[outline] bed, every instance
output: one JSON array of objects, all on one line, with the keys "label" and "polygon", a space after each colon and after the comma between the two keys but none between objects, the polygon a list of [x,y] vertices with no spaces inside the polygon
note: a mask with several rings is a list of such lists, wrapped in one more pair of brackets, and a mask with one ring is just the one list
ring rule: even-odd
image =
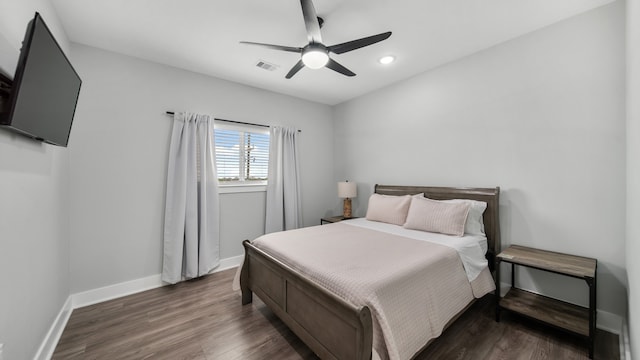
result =
[{"label": "bed", "polygon": [[[376,185],[374,193],[384,195],[411,195],[424,193],[424,197],[437,200],[467,199],[485,202],[488,206],[482,215],[485,235],[486,265],[477,280],[472,281],[466,264],[462,266],[461,254],[440,245],[427,245],[409,238],[404,233],[393,235],[376,228],[367,228],[368,224],[351,223],[346,222],[266,235],[253,242],[244,241],[245,257],[240,276],[242,304],[251,303],[254,292],[304,342],[322,359],[408,359],[421,351],[479,297],[490,292],[486,278],[493,284],[490,274],[493,270],[494,258],[500,249],[499,214],[499,188],[462,188]],[[370,248],[387,246],[385,242],[394,244],[384,252],[391,256],[402,256],[404,264],[394,271],[412,279],[386,283],[383,290],[372,290],[367,287],[373,278],[380,277],[380,282],[393,277],[388,269],[375,273],[378,266],[358,272],[366,261],[385,262],[376,259]],[[415,281],[426,283],[432,291],[426,295],[429,299],[429,307],[447,307],[444,315],[429,313],[414,303],[427,291]],[[364,278],[358,283],[352,283],[335,270],[341,263]],[[425,246],[433,247],[424,253],[443,255],[426,255],[437,267],[423,268],[420,258],[414,256]],[[271,237],[276,237],[287,247],[278,249],[269,247]],[[322,266],[318,261],[327,262],[327,274],[318,271]],[[307,247],[313,256],[295,255]],[[456,286],[445,285],[450,281],[438,280],[451,276]],[[462,276],[468,281],[469,290],[459,281]],[[333,251],[334,256],[327,257],[326,251]]]}]

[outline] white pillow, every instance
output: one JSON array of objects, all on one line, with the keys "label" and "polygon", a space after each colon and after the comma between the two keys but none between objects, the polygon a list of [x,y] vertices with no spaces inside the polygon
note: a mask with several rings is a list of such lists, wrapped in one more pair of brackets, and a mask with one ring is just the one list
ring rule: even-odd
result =
[{"label": "white pillow", "polygon": [[471,207],[471,203],[462,202],[456,203],[433,200],[427,198],[413,197],[410,206],[406,221],[404,227],[408,229],[412,229],[458,236],[464,235],[465,229],[465,225]]},{"label": "white pillow", "polygon": [[465,225],[465,234],[474,235],[485,235],[485,232],[483,218],[483,214],[487,207],[487,203],[485,202],[467,199],[452,199],[450,200],[444,200],[444,202],[455,203],[459,203],[463,202],[471,204],[471,208]]},{"label": "white pillow", "polygon": [[367,220],[383,222],[402,226],[405,222],[411,201],[411,195],[397,196],[376,194],[372,194],[369,199],[366,217]]}]

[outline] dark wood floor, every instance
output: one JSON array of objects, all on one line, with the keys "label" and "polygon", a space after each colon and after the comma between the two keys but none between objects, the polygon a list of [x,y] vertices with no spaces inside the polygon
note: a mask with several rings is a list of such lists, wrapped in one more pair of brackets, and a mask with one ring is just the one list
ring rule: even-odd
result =
[{"label": "dark wood floor", "polygon": [[[240,294],[230,290],[235,268],[211,275],[201,279],[156,289],[78,309],[73,312],[52,359],[290,359],[318,359],[256,296],[252,305],[241,306]],[[415,359],[477,359],[588,359],[583,340],[509,314],[504,314],[500,323],[494,321],[493,300],[490,295],[477,302],[419,356]],[[618,336],[598,330],[595,359],[619,359]]]}]

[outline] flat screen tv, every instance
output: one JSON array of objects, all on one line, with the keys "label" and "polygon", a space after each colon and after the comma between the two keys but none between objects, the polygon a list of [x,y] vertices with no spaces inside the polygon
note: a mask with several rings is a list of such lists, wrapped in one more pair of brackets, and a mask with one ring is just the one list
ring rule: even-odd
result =
[{"label": "flat screen tv", "polygon": [[[67,145],[82,81],[38,12],[33,19],[28,25],[21,50],[13,81],[9,84],[10,90],[5,88],[5,104],[4,109],[0,115],[0,126],[50,144],[67,147]],[[5,82],[11,81],[5,78]]]}]

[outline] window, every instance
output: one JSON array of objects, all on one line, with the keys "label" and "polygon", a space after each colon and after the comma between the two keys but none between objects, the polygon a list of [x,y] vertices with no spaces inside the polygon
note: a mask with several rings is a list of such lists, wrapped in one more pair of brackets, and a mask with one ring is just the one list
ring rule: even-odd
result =
[{"label": "window", "polygon": [[216,162],[219,185],[265,185],[267,181],[269,153],[269,129],[265,128],[216,122],[214,128],[216,148]]}]

